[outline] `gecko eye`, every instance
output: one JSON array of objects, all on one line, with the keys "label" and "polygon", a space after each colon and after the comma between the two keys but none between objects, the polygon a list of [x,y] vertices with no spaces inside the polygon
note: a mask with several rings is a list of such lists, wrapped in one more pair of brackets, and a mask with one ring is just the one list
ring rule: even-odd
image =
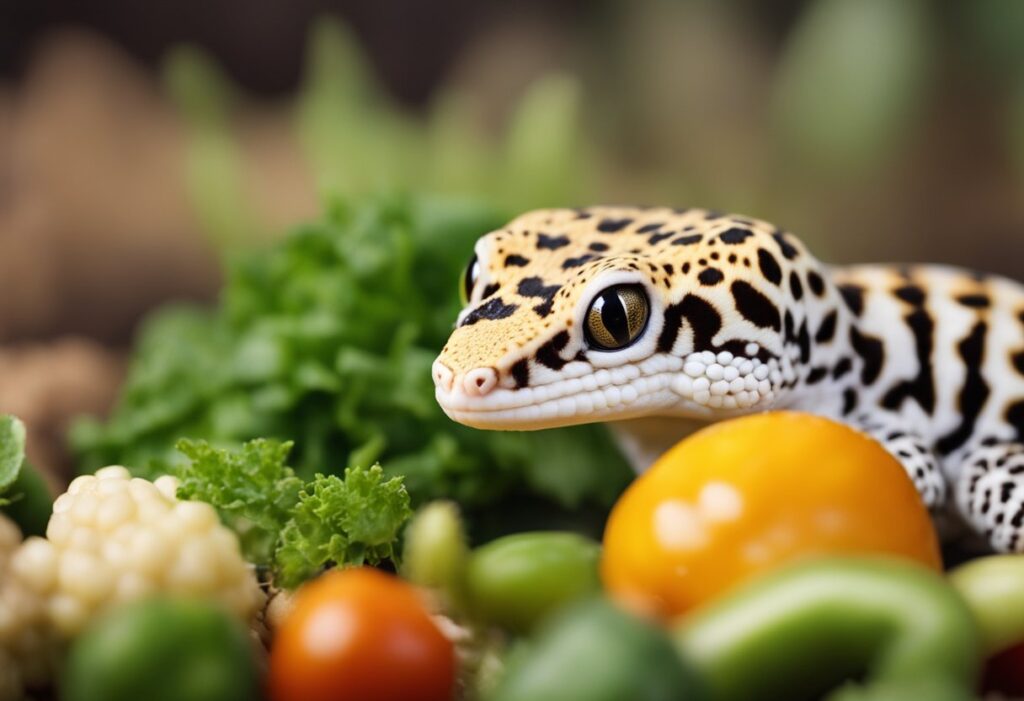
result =
[{"label": "gecko eye", "polygon": [[462,276],[462,283],[460,287],[460,297],[463,305],[468,304],[480,274],[480,264],[477,256],[474,254],[470,260]]},{"label": "gecko eye", "polygon": [[586,316],[585,325],[586,338],[590,346],[596,349],[609,351],[622,349],[636,341],[644,331],[649,317],[649,302],[642,285],[631,284],[612,286],[601,292],[592,302]]}]

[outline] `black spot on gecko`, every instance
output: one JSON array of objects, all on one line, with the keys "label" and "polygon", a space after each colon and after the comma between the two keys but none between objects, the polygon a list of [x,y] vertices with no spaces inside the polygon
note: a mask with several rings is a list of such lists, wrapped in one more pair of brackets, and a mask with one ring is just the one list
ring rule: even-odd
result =
[{"label": "black spot on gecko", "polygon": [[832,341],[835,335],[837,324],[837,312],[834,308],[824,318],[815,335],[815,342],[822,344]]},{"label": "black spot on gecko", "polygon": [[848,416],[856,410],[858,403],[858,396],[856,392],[853,388],[846,388],[843,393],[843,404],[842,413],[844,416]]},{"label": "black spot on gecko", "polygon": [[671,245],[680,246],[693,245],[702,241],[704,235],[698,234],[693,234],[691,235],[682,236],[672,241]]},{"label": "black spot on gecko", "polygon": [[697,296],[688,293],[679,303],[667,307],[665,311],[663,327],[658,340],[658,352],[667,353],[671,351],[684,319],[688,321],[692,329],[694,349],[700,351],[714,349],[713,338],[722,328],[722,318],[712,304]]},{"label": "black spot on gecko", "polygon": [[810,359],[811,348],[810,335],[808,331],[808,322],[805,317],[800,327],[797,337],[797,341],[800,351],[800,359],[801,363],[806,364]]},{"label": "black spot on gecko", "polygon": [[482,296],[481,299],[486,299],[492,296],[499,289],[500,285],[496,283],[493,283],[486,286],[482,292]]},{"label": "black spot on gecko", "polygon": [[495,320],[505,318],[512,315],[519,307],[515,304],[504,304],[500,298],[495,298],[471,311],[463,320],[462,326],[469,326],[483,320]]},{"label": "black spot on gecko", "polygon": [[748,283],[742,280],[735,280],[730,287],[738,311],[748,320],[755,325],[762,328],[771,328],[777,331],[781,330],[781,318],[778,308],[764,295]]},{"label": "black spot on gecko", "polygon": [[978,293],[976,294],[966,294],[956,297],[956,301],[962,305],[971,308],[985,309],[991,306],[991,300],[987,295]]},{"label": "black spot on gecko", "polygon": [[959,406],[961,422],[957,428],[939,440],[936,446],[941,455],[948,455],[966,443],[973,433],[976,422],[982,411],[990,393],[990,389],[981,372],[985,351],[985,341],[988,328],[984,321],[977,323],[969,334],[958,345],[958,352],[966,369],[966,376],[959,395]]},{"label": "black spot on gecko", "polygon": [[768,251],[763,248],[759,248],[757,252],[760,270],[763,276],[770,282],[775,285],[780,285],[783,276],[782,271],[777,261]]},{"label": "black spot on gecko", "polygon": [[863,362],[861,370],[861,382],[865,385],[872,385],[880,376],[884,361],[884,347],[882,341],[874,337],[863,334],[855,327],[850,327],[850,344]]},{"label": "black spot on gecko", "polygon": [[541,346],[537,351],[536,358],[538,362],[553,370],[559,370],[569,362],[561,357],[560,353],[569,342],[569,336],[568,332],[563,330],[557,334],[550,340]]},{"label": "black spot on gecko", "polygon": [[794,300],[798,301],[802,300],[804,292],[803,289],[803,285],[800,279],[799,275],[796,271],[792,271],[789,278],[789,282],[791,294]]},{"label": "black spot on gecko", "polygon": [[923,289],[916,285],[904,285],[893,290],[893,294],[904,302],[915,306],[919,306],[923,304],[925,299],[925,293]]},{"label": "black spot on gecko", "polygon": [[1010,405],[1005,412],[1005,416],[1008,423],[1013,426],[1017,433],[1017,442],[1024,442],[1024,400],[1020,400]]},{"label": "black spot on gecko", "polygon": [[860,286],[849,284],[839,285],[839,291],[845,303],[854,315],[858,317],[862,315],[864,308],[864,289]]},{"label": "black spot on gecko", "polygon": [[512,365],[510,372],[514,380],[516,389],[525,387],[529,385],[530,372],[528,360],[524,358]]},{"label": "black spot on gecko", "polygon": [[820,298],[825,293],[825,286],[823,278],[817,272],[812,270],[813,271],[808,272],[807,279],[808,284],[814,294]]},{"label": "black spot on gecko", "polygon": [[609,249],[608,245],[600,242],[595,242],[588,246],[589,250],[596,252],[605,252]]},{"label": "black spot on gecko", "polygon": [[530,264],[530,260],[518,254],[509,254],[504,261],[504,267],[524,267]]},{"label": "black spot on gecko", "polygon": [[567,236],[551,236],[539,232],[536,246],[539,249],[556,250],[567,245],[571,242]]},{"label": "black spot on gecko", "polygon": [[662,222],[656,222],[644,225],[636,229],[635,233],[640,234],[645,234],[657,231],[665,224]]},{"label": "black spot on gecko", "polygon": [[666,239],[670,238],[676,234],[672,230],[667,232],[662,232],[651,235],[647,242],[651,245],[655,245]]},{"label": "black spot on gecko", "polygon": [[911,380],[899,382],[884,395],[881,403],[885,408],[895,411],[900,409],[907,398],[914,399],[929,416],[935,411],[935,390],[932,357],[934,342],[934,322],[929,313],[923,308],[924,294],[922,290],[918,303],[919,308],[904,317],[914,337],[918,368],[917,375]]},{"label": "black spot on gecko", "polygon": [[811,369],[806,379],[806,383],[809,385],[813,385],[822,381],[828,375],[828,368],[819,366]]},{"label": "black spot on gecko", "polygon": [[520,295],[526,297],[536,297],[545,300],[540,304],[534,306],[533,310],[542,318],[546,317],[551,311],[556,293],[561,289],[561,285],[557,285],[544,286],[542,278],[534,276],[520,280],[517,290]]},{"label": "black spot on gecko", "polygon": [[776,230],[772,235],[784,257],[788,260],[794,260],[799,254],[799,250],[788,241],[784,232],[780,230]]},{"label": "black spot on gecko", "polygon": [[665,263],[662,267],[666,274],[670,276],[674,274],[674,268],[672,264]]},{"label": "black spot on gecko", "polygon": [[604,233],[618,233],[633,222],[632,218],[613,219],[607,218],[600,221],[596,227],[597,231]]},{"label": "black spot on gecko", "polygon": [[838,380],[848,374],[852,369],[852,360],[848,357],[842,357],[832,369],[832,376],[834,380]]},{"label": "black spot on gecko", "polygon": [[733,227],[720,234],[718,238],[725,244],[734,245],[742,244],[749,237],[753,236],[753,232],[748,229],[737,227]]},{"label": "black spot on gecko", "polygon": [[714,286],[721,282],[724,278],[723,272],[715,268],[707,268],[699,273],[698,279],[702,285],[709,286]]},{"label": "black spot on gecko", "polygon": [[1016,370],[1019,374],[1024,375],[1024,350],[1011,354],[1011,361]]},{"label": "black spot on gecko", "polygon": [[585,254],[578,257],[570,258],[566,259],[562,264],[562,269],[569,269],[582,266],[586,263],[599,258],[600,257],[592,254]]}]

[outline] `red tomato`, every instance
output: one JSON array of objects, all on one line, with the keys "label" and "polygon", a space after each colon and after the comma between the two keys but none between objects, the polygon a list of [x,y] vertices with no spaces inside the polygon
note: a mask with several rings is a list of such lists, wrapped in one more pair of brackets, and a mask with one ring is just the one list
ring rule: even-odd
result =
[{"label": "red tomato", "polygon": [[272,701],[449,701],[453,696],[456,663],[453,645],[440,631],[422,605],[414,588],[397,578],[369,567],[330,572],[303,586],[296,596],[294,607],[277,632],[270,656],[269,689]]},{"label": "red tomato", "polygon": [[989,693],[995,692],[1010,698],[1024,698],[1024,643],[1012,647],[996,655],[987,662],[984,678],[984,692]]}]

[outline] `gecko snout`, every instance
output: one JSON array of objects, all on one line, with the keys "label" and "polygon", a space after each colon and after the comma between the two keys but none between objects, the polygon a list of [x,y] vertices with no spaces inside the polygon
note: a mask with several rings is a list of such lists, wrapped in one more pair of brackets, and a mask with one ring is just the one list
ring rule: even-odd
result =
[{"label": "gecko snout", "polygon": [[449,367],[440,361],[435,361],[432,368],[432,374],[435,386],[445,392],[449,392],[459,388],[465,395],[473,397],[481,397],[486,395],[498,385],[499,378],[496,369],[489,367],[482,367],[471,370],[457,377]]}]

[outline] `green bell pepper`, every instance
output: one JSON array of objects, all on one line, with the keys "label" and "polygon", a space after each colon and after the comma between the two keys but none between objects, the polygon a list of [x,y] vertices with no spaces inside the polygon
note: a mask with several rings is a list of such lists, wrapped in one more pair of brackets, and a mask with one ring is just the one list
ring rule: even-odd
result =
[{"label": "green bell pepper", "polygon": [[[971,699],[981,656],[981,641],[975,621],[963,598],[937,574],[911,564],[891,559],[859,558],[828,558],[802,563],[764,576],[685,618],[673,632],[678,651],[705,677],[716,701],[819,698],[838,687],[828,698],[842,701],[926,698],[931,701]],[[851,685],[850,680],[863,678],[863,685]]]},{"label": "green bell pepper", "polygon": [[488,701],[707,701],[708,697],[704,685],[688,664],[677,655],[667,633],[653,624],[626,613],[605,600],[593,599],[573,604],[546,620],[535,637],[510,656],[507,669],[495,692],[487,696]]},{"label": "green bell pepper", "polygon": [[482,620],[515,632],[527,632],[550,613],[571,602],[595,596],[601,591],[598,569],[601,548],[599,544],[580,535],[564,532],[529,532],[502,537],[476,549],[470,554],[466,574],[466,589],[474,614]]},{"label": "green bell pepper", "polygon": [[949,580],[964,598],[979,624],[983,641],[984,652],[989,655],[1000,652],[1015,644],[1024,642],[1024,555],[996,555],[977,559],[960,566],[950,573]]}]

